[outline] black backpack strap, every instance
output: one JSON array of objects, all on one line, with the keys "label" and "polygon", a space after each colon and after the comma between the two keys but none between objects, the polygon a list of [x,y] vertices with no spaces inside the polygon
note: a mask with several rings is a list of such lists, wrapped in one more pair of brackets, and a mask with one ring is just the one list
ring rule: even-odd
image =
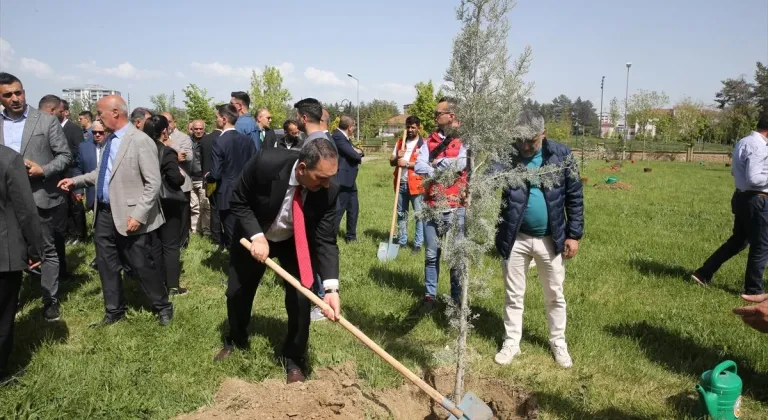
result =
[{"label": "black backpack strap", "polygon": [[435,158],[446,149],[449,144],[454,140],[450,137],[446,137],[431,153],[430,151],[429,160],[430,162],[434,161]]}]

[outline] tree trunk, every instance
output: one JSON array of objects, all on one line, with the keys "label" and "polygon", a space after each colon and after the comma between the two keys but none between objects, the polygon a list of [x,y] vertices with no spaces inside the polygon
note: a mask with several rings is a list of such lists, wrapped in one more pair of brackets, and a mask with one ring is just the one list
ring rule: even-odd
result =
[{"label": "tree trunk", "polygon": [[466,360],[466,353],[468,326],[467,316],[469,312],[468,301],[469,273],[468,272],[469,267],[464,256],[461,263],[461,284],[462,288],[461,295],[461,308],[459,324],[457,348],[457,368],[453,399],[457,405],[463,397],[464,375]]}]

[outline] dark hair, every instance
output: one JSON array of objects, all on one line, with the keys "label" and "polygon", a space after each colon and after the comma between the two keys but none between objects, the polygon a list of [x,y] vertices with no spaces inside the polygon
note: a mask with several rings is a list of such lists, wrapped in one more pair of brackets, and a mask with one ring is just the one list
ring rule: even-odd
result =
[{"label": "dark hair", "polygon": [[344,115],[340,117],[339,124],[338,128],[342,130],[346,130],[350,128],[355,122],[355,120],[348,116]]},{"label": "dark hair", "polygon": [[757,126],[757,130],[768,130],[768,109],[767,109],[763,111],[758,120]]},{"label": "dark hair", "polygon": [[405,123],[406,127],[411,125],[416,124],[417,126],[421,126],[421,121],[419,117],[415,116],[410,116],[406,118]]},{"label": "dark hair", "polygon": [[234,125],[238,118],[238,113],[236,108],[231,104],[221,104],[216,107],[217,112],[220,116],[225,118],[229,123]]},{"label": "dark hair", "polygon": [[133,123],[137,122],[135,121],[140,121],[145,119],[145,115],[148,114],[154,116],[154,114],[146,108],[142,107],[138,107],[133,110],[133,111],[130,116],[130,121]]},{"label": "dark hair", "polygon": [[303,115],[308,117],[309,121],[316,123],[320,122],[322,118],[323,109],[321,103],[317,99],[311,98],[307,98],[295,103],[294,108],[296,108],[299,115]]},{"label": "dark hair", "polygon": [[145,121],[143,129],[144,133],[156,141],[160,141],[161,133],[162,135],[163,130],[168,129],[169,125],[168,119],[161,115],[155,115]]},{"label": "dark hair", "polygon": [[69,110],[70,106],[68,101],[63,99],[61,101],[62,106],[63,105],[63,110]]},{"label": "dark hair", "polygon": [[89,120],[89,121],[93,121],[93,116],[91,112],[87,110],[85,111],[80,112],[79,116],[87,116]]},{"label": "dark hair", "polygon": [[288,127],[291,125],[296,125],[298,128],[298,122],[294,120],[288,119],[289,120],[285,120],[282,126],[284,131],[287,133]]},{"label": "dark hair", "polygon": [[45,95],[40,101],[38,105],[39,110],[40,109],[50,106],[54,108],[57,108],[61,102],[62,101],[59,97],[55,95],[49,94],[50,95]]},{"label": "dark hair", "polygon": [[319,137],[321,138],[314,139],[304,144],[299,153],[299,162],[305,163],[307,169],[311,170],[316,167],[320,160],[325,160],[330,159],[334,161],[338,159],[338,153],[336,148],[332,142],[325,137]]},{"label": "dark hair", "polygon": [[18,78],[13,75],[9,73],[4,72],[0,72],[0,85],[7,85],[12,84],[17,82],[21,84],[21,82]]},{"label": "dark hair", "polygon": [[241,91],[236,91],[231,93],[231,97],[232,97],[241,101],[242,101],[245,107],[248,108],[250,107],[250,99],[249,95],[245,92]]},{"label": "dark hair", "polygon": [[458,104],[458,102],[456,98],[449,96],[443,96],[438,100],[438,104],[439,103],[447,102],[449,104],[448,109],[449,111],[454,112],[457,104]]}]

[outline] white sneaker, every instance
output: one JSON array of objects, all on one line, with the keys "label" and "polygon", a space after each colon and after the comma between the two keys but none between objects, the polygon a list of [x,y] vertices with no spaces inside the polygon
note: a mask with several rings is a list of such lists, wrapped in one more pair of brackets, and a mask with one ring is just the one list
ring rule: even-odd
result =
[{"label": "white sneaker", "polygon": [[568,368],[572,367],[572,359],[569,354],[567,345],[565,340],[558,340],[557,342],[549,344],[553,353],[555,360],[560,366],[564,368]]},{"label": "white sneaker", "polygon": [[312,310],[310,316],[312,322],[318,321],[322,321],[326,320],[326,318],[322,312],[322,311],[319,306],[315,306]]},{"label": "white sneaker", "polygon": [[518,344],[516,344],[514,340],[506,339],[500,351],[496,355],[494,359],[496,363],[502,365],[506,365],[512,362],[512,361],[520,352],[520,348]]}]

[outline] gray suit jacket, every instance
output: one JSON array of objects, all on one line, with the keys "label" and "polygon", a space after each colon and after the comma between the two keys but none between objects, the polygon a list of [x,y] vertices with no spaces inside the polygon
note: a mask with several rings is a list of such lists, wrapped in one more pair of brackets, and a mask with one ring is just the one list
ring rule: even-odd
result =
[{"label": "gray suit jacket", "polygon": [[191,138],[177,129],[170,133],[169,137],[171,141],[171,147],[178,153],[184,152],[186,155],[185,161],[179,162],[179,166],[184,177],[185,181],[181,188],[184,193],[192,191],[192,181],[190,176],[192,163],[194,158],[193,144]]},{"label": "gray suit jacket", "polygon": [[[129,216],[141,223],[141,228],[129,235],[136,235],[153,231],[162,225],[165,221],[160,208],[159,199],[161,184],[161,177],[156,143],[148,136],[135,128],[132,124],[128,124],[128,128],[121,142],[114,161],[109,182],[109,195],[112,214],[117,231],[124,236],[128,236],[127,229],[127,223]],[[95,168],[92,172],[74,178],[76,189],[96,185],[96,192],[101,187],[97,184],[99,168]]]},{"label": "gray suit jacket", "polygon": [[[56,185],[74,160],[60,123],[56,118],[48,114],[42,113],[29,105],[28,112],[23,131],[20,153],[23,159],[32,161],[41,166],[44,172],[44,178],[29,178],[35,203],[38,208],[48,209],[64,203],[64,198],[61,191]],[[0,144],[5,145],[3,125],[4,121],[0,117]]]}]

